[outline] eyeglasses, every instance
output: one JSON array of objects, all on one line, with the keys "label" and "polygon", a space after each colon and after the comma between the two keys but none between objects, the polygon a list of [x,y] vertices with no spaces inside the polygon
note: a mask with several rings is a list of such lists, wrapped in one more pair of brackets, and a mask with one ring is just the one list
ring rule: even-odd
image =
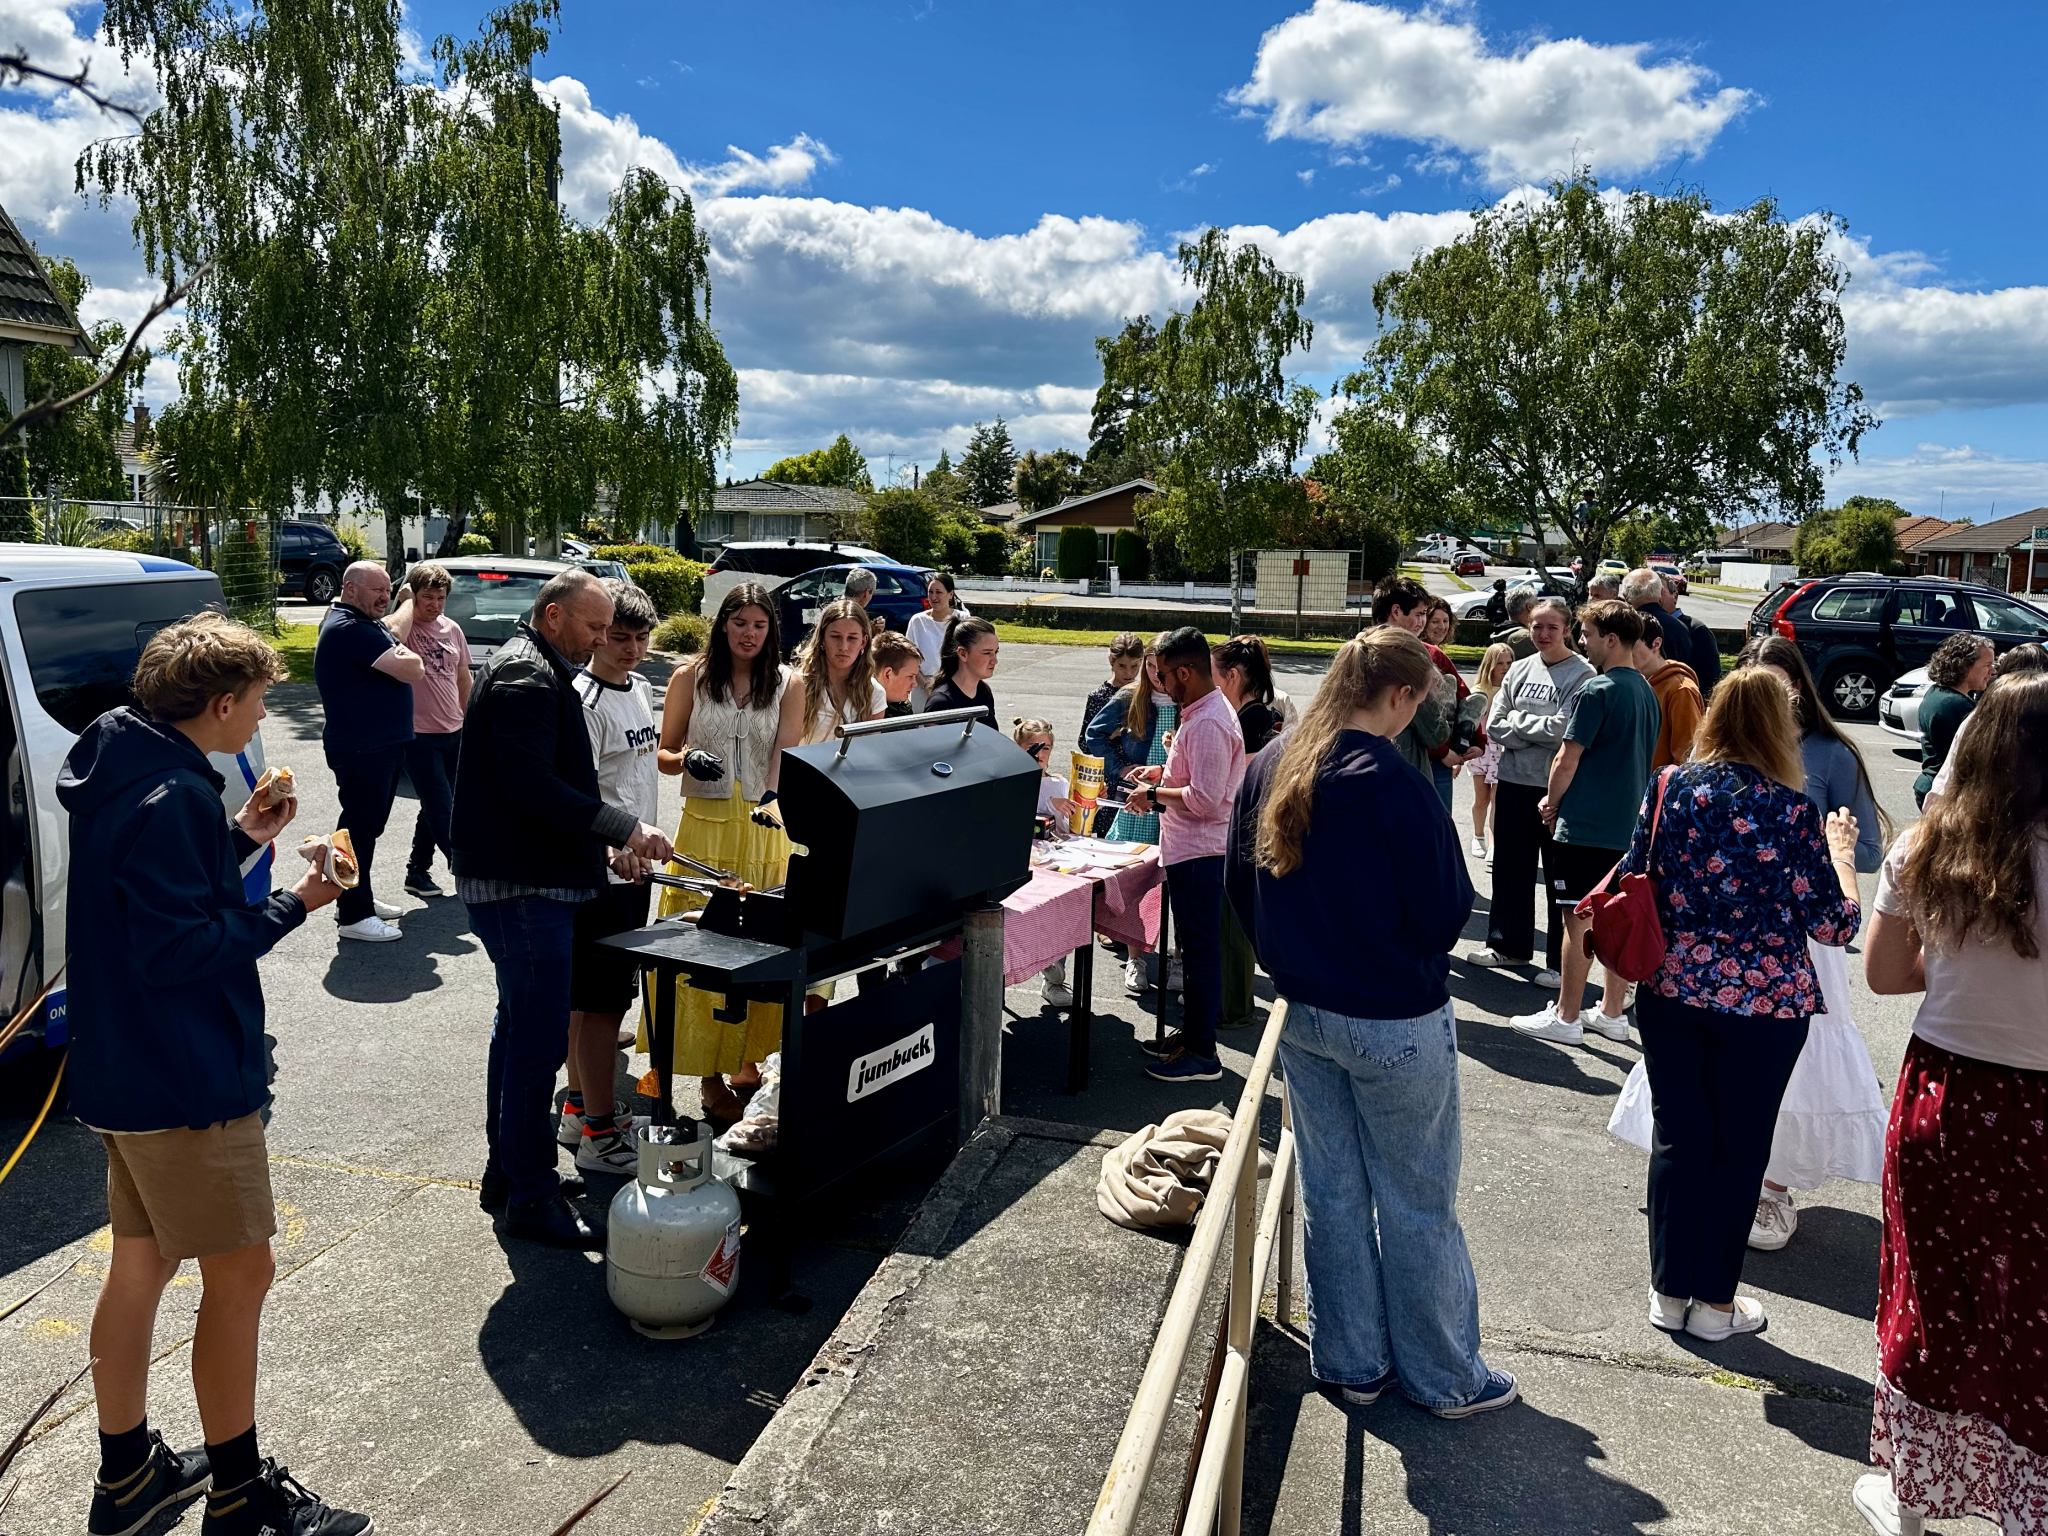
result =
[{"label": "eyeglasses", "polygon": [[1047,742],[1038,742],[1026,748],[1028,755],[1037,758],[1047,755],[1051,749],[1051,744]]}]

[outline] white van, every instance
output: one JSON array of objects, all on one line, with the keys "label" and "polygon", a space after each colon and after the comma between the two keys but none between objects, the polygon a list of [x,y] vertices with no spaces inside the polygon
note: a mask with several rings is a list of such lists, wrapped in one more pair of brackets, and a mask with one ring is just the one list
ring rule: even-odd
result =
[{"label": "white van", "polygon": [[[0,1023],[31,1000],[64,961],[69,817],[55,796],[57,774],[80,731],[106,710],[134,702],[128,688],[142,648],[153,633],[204,608],[221,606],[222,591],[215,575],[171,559],[64,546],[0,543],[0,763],[4,763],[6,802],[0,831]],[[212,766],[225,778],[224,815],[239,811],[264,767],[260,733],[240,756],[211,755]],[[60,983],[8,1053],[40,1043],[63,1044],[66,990]],[[251,901],[269,894],[273,851],[266,846],[242,867]]]}]

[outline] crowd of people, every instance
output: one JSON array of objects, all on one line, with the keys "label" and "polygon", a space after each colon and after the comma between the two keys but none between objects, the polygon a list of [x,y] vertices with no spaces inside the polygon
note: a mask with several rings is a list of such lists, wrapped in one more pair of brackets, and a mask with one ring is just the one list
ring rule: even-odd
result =
[{"label": "crowd of people", "polygon": [[[1080,751],[1101,759],[1108,793],[1091,830],[1159,848],[1177,953],[1158,956],[1157,986],[1183,994],[1178,1027],[1147,1048],[1150,1077],[1201,1084],[1223,1076],[1218,1032],[1254,1023],[1254,967],[1290,1002],[1280,1046],[1298,1140],[1314,1375],[1355,1405],[1395,1392],[1453,1420],[1513,1403],[1518,1383],[1480,1355],[1477,1286],[1456,1208],[1461,1141],[1452,961],[1476,902],[1468,861],[1485,860],[1492,887],[1486,938],[1463,961],[1555,995],[1508,1026],[1541,1042],[1640,1041],[1609,1129],[1648,1151],[1648,1322],[1711,1343],[1765,1327],[1762,1302],[1738,1291],[1746,1250],[1784,1247],[1798,1229],[1793,1195],[1837,1176],[1882,1183],[1884,1212],[1873,1474],[1853,1499],[1880,1532],[1971,1511],[2039,1532],[2048,1440],[2048,1230],[2040,1214],[2047,1101],[2048,651],[1953,636],[1930,667],[1920,824],[1895,830],[1791,640],[1755,639],[1724,678],[1713,635],[1676,610],[1669,583],[1645,569],[1576,608],[1526,589],[1500,593],[1498,621],[1470,681],[1449,658],[1450,612],[1411,578],[1391,577],[1305,709],[1286,697],[1258,638],[1120,634],[1084,711]],[[995,727],[1000,637],[938,576],[908,635],[888,633],[851,594],[826,605],[788,664],[775,603],[759,584],[733,586],[657,708],[641,672],[656,614],[637,587],[566,570],[474,678],[440,566],[415,565],[401,589],[363,562],[322,624],[315,667],[346,838],[317,839],[296,885],[249,905],[237,865],[293,821],[297,799],[260,787],[229,825],[207,754],[245,747],[281,668],[262,637],[209,613],[151,636],[125,707],[82,734],[59,786],[74,821],[70,899],[73,1104],[105,1141],[114,1253],[92,1331],[102,1450],[94,1532],[208,1489],[207,1532],[359,1536],[368,1518],[325,1506],[256,1446],[256,1329],[272,1268],[260,955],[329,903],[345,941],[396,942],[403,932],[371,882],[401,768],[420,798],[404,888],[432,899],[438,849],[496,972],[479,1199],[512,1238],[590,1250],[602,1242],[570,1202],[586,1173],[629,1174],[642,1121],[614,1099],[614,1067],[639,980],[604,940],[649,921],[649,873],[679,855],[761,888],[782,883],[792,849],[776,805],[782,753],[887,714],[968,710]],[[739,1121],[781,1041],[780,1006],[752,1003],[739,1015],[681,985],[671,1067],[696,1078],[707,1117]],[[184,1257],[203,1273],[193,1372],[207,1444],[181,1454],[148,1427],[145,1400],[156,1306]],[[1847,947],[1861,932],[1872,991],[1925,994],[1888,1115],[1850,1008]],[[1601,906],[1633,874],[1651,882],[1660,957],[1630,976],[1597,939]],[[1012,737],[1041,766],[1040,816],[1074,813],[1046,720],[1013,717]],[[673,837],[657,824],[660,778],[683,791]],[[1470,838],[1451,819],[1457,777],[1473,781]],[[1042,978],[1048,1004],[1072,1005],[1063,966]],[[1131,951],[1126,986],[1152,986],[1147,955]],[[1545,965],[1535,964],[1536,891],[1545,900]],[[1867,923],[1856,876],[1881,875]],[[663,915],[702,899],[665,887]]]}]

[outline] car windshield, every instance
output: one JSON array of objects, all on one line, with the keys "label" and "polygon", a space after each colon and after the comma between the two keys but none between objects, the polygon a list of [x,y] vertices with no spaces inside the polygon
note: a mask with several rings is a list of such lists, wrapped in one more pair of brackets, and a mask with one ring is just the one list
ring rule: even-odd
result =
[{"label": "car windshield", "polygon": [[79,732],[105,711],[134,703],[130,685],[143,645],[159,630],[202,609],[223,606],[219,581],[210,575],[202,580],[178,579],[22,591],[15,597],[15,611],[32,680],[40,707],[68,731]]},{"label": "car windshield", "polygon": [[458,622],[470,644],[501,645],[511,638],[517,623],[528,616],[547,576],[526,572],[458,571],[451,573],[452,585],[445,609],[446,616]]},{"label": "car windshield", "polygon": [[2032,607],[2016,602],[1979,593],[1971,595],[1981,629],[1995,636],[2039,640],[2048,635],[2048,617]]}]

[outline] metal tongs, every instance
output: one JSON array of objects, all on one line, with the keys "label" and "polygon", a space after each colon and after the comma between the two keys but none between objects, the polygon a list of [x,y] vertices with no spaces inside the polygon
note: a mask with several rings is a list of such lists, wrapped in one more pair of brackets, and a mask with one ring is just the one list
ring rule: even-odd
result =
[{"label": "metal tongs", "polygon": [[659,872],[650,872],[647,877],[648,883],[705,895],[725,887],[723,882],[736,878],[732,873],[694,859],[678,851],[672,851],[672,861],[699,872],[701,877],[680,876]]}]

